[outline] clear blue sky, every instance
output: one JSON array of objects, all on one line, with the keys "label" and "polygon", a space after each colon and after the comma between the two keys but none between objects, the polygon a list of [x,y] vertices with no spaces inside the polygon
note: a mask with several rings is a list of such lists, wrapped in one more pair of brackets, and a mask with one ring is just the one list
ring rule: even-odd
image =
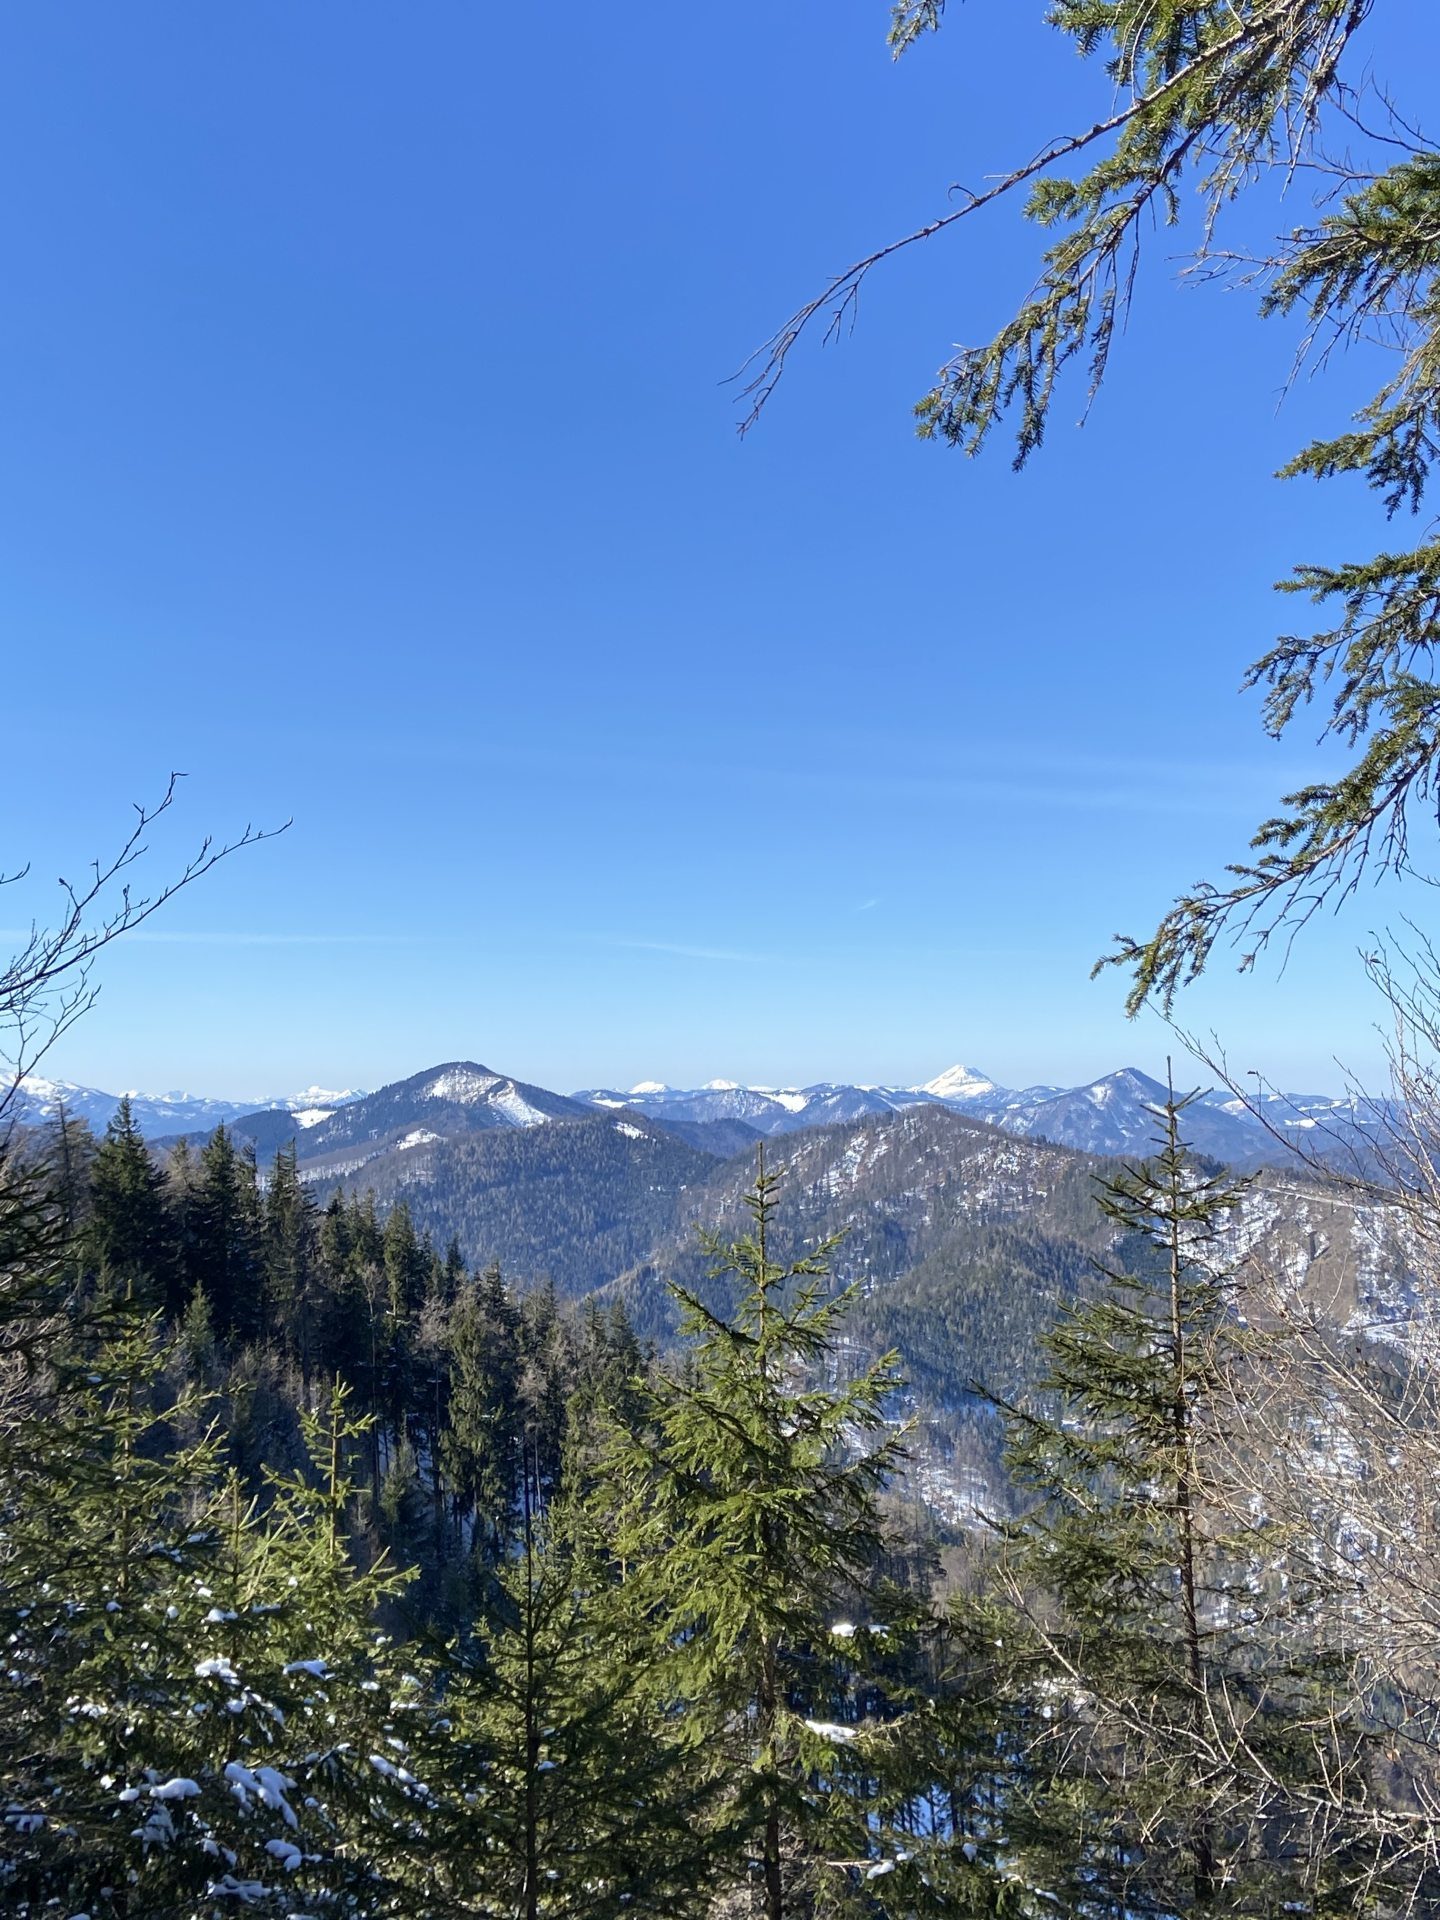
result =
[{"label": "clear blue sky", "polygon": [[[873,279],[853,338],[801,356],[759,430],[741,444],[725,376],[828,272],[1096,107],[1095,85],[1027,5],[974,3],[897,68],[885,54],[883,1],[524,10],[329,0],[217,6],[71,3],[11,11],[0,70],[0,602],[9,724],[5,864],[29,857],[43,883],[0,896],[16,926],[177,767],[190,774],[176,831],[156,839],[156,878],[196,835],[295,818],[288,835],[227,865],[106,966],[103,1002],[50,1063],[88,1083],[243,1094],[386,1079],[460,1055],[557,1087],[648,1078],[917,1079],[961,1057],[1014,1084],[1162,1059],[1164,1030],[1122,1020],[1119,980],[1086,978],[1113,931],[1146,929],[1180,885],[1217,870],[1314,755],[1265,743],[1239,675],[1289,613],[1269,587],[1296,560],[1371,548],[1384,534],[1364,491],[1273,482],[1286,454],[1365,391],[1356,367],[1279,399],[1295,341],[1238,294],[1176,288],[1171,239],[1157,234],[1114,376],[1082,433],[1068,395],[1042,457],[1016,478],[1001,442],[978,464],[915,441],[908,410],[953,342],[988,332],[1026,286],[1035,240],[1004,212]],[[1372,895],[1304,940],[1284,981],[1218,969],[1182,1012],[1284,1083],[1334,1083],[1333,1054],[1367,1067],[1379,1054],[1353,950],[1395,903]],[[1440,54],[1440,29],[1426,0],[1385,0],[1370,33],[1377,67],[1401,84]]]}]

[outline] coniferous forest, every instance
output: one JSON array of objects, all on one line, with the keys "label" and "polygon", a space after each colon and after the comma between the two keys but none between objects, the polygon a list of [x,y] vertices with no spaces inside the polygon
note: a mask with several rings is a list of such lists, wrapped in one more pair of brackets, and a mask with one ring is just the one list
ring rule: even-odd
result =
[{"label": "coniferous forest", "polygon": [[14,1134],[3,1167],[3,1438],[5,1898],[15,1914],[472,1914],[1364,1914],[1424,1910],[1440,1893],[1431,1856],[1436,1658],[1421,1629],[1440,1595],[1418,1508],[1408,1533],[1364,1510],[1376,1433],[1391,1465],[1383,1498],[1426,1501],[1436,1427],[1429,1394],[1376,1351],[1354,1361],[1320,1323],[1299,1324],[1226,1251],[1243,1185],[1185,1150],[1185,1098],[1170,1097],[1150,1159],[1116,1168],[1094,1192],[1111,1253],[1053,1323],[1025,1395],[988,1394],[1015,1498],[961,1535],[923,1524],[899,1493],[913,1435],[897,1353],[867,1359],[854,1339],[860,1288],[836,1285],[829,1242],[777,1255],[785,1179],[759,1159],[738,1237],[700,1236],[700,1280],[671,1283],[677,1335],[660,1348],[638,1339],[619,1300],[566,1302],[417,1236],[406,1207],[340,1194],[317,1206],[285,1148],[262,1173],[221,1126],[201,1149],[151,1153],[124,1103],[99,1141],[72,1121]]}]

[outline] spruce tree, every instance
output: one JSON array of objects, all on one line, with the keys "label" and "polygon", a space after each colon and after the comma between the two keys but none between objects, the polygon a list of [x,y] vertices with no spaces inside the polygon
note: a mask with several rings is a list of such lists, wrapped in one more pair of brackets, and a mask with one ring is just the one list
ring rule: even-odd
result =
[{"label": "spruce tree", "polygon": [[646,1409],[646,1374],[649,1360],[634,1332],[623,1303],[615,1300],[607,1310],[592,1299],[583,1308],[574,1356],[574,1382],[567,1400],[563,1490],[572,1502],[586,1500],[594,1490],[604,1456],[607,1435],[616,1430],[633,1434],[643,1425]]},{"label": "spruce tree", "polygon": [[189,1207],[190,1281],[205,1292],[216,1334],[246,1340],[258,1337],[263,1329],[263,1278],[260,1205],[253,1156],[238,1151],[227,1127],[219,1125],[199,1156]]},{"label": "spruce tree", "polygon": [[83,1262],[82,1227],[88,1215],[90,1200],[90,1175],[97,1148],[87,1122],[70,1114],[61,1099],[54,1119],[42,1131],[38,1158],[46,1170],[46,1182],[52,1204],[63,1227],[69,1260],[76,1271]]},{"label": "spruce tree", "polygon": [[403,1325],[418,1310],[424,1298],[427,1263],[416,1235],[409,1208],[403,1200],[391,1206],[381,1235],[389,1314],[394,1325]]},{"label": "spruce tree", "polygon": [[122,1099],[89,1168],[89,1211],[83,1241],[86,1259],[102,1285],[122,1296],[130,1295],[172,1317],[184,1308],[175,1232],[166,1198],[167,1181],[154,1163],[136,1124],[128,1096]]},{"label": "spruce tree", "polygon": [[299,1177],[294,1141],[277,1151],[265,1196],[263,1246],[266,1321],[299,1369],[303,1386],[307,1386],[315,1369],[315,1303],[318,1238],[315,1207]]},{"label": "spruce tree", "polygon": [[687,1737],[708,1756],[725,1788],[715,1834],[731,1872],[756,1862],[766,1920],[778,1920],[846,1893],[854,1876],[872,1869],[866,1781],[850,1749],[865,1738],[855,1684],[865,1638],[844,1633],[858,1610],[881,1624],[892,1600],[878,1569],[886,1536],[877,1499],[900,1459],[900,1440],[887,1418],[898,1380],[893,1354],[844,1378],[840,1330],[856,1290],[833,1291],[828,1264],[833,1242],[788,1262],[773,1259],[770,1241],[779,1177],[765,1170],[763,1159],[747,1202],[754,1230],[731,1246],[706,1235],[713,1286],[735,1290],[734,1310],[718,1309],[683,1286],[671,1285],[692,1350],[683,1373],[660,1376],[648,1393],[648,1434],[618,1441],[610,1466],[626,1486],[626,1517],[615,1533],[633,1605],[653,1623],[655,1684],[683,1703]]},{"label": "spruce tree", "polygon": [[1191,1099],[1171,1096],[1157,1113],[1157,1154],[1103,1182],[1099,1203],[1116,1230],[1119,1260],[1101,1267],[1102,1291],[1065,1311],[1045,1343],[1049,1364],[1034,1405],[1008,1407],[1011,1473],[1029,1510],[1005,1528],[999,1593],[969,1615],[993,1640],[997,1755],[1012,1760],[991,1850],[1066,1910],[1165,1915],[1361,1911],[1364,1897],[1342,1846],[1308,1847],[1303,1782],[1318,1756],[1308,1728],[1330,1728],[1330,1766],[1348,1768],[1354,1732],[1328,1723],[1326,1652],[1307,1638],[1303,1583],[1287,1581],[1280,1542],[1248,1501],[1235,1414],[1244,1406],[1247,1360],[1224,1231],[1243,1194],[1229,1174],[1205,1171],[1185,1151],[1180,1120]]},{"label": "spruce tree", "polygon": [[357,1438],[340,1402],[308,1425],[313,1469],[278,1482],[265,1517],[220,1470],[217,1433],[203,1424],[190,1444],[176,1436],[202,1409],[164,1399],[165,1356],[153,1322],[129,1310],[61,1368],[52,1398],[5,1475],[0,1624],[7,1636],[7,1667],[0,1679],[0,1772],[6,1792],[5,1910],[24,1917],[84,1911],[95,1920],[166,1920],[238,1909],[280,1917],[318,1902],[338,1912],[402,1912],[412,1856],[425,1854],[431,1795],[407,1762],[430,1728],[424,1696],[398,1679],[371,1625],[375,1605],[396,1583],[382,1568],[356,1575],[347,1556],[342,1517],[351,1493],[343,1463]]},{"label": "spruce tree", "polygon": [[463,1287],[449,1316],[448,1342],[451,1385],[448,1424],[441,1446],[444,1470],[458,1513],[469,1530],[477,1554],[482,1563],[500,1558],[519,1507],[521,1419],[518,1334],[519,1318],[496,1265]]},{"label": "spruce tree", "polygon": [[449,1425],[452,1386],[449,1335],[449,1310],[443,1288],[427,1300],[418,1318],[413,1341],[412,1422],[418,1450],[423,1452],[430,1509],[429,1537],[427,1555],[430,1573],[437,1575],[445,1562],[449,1532],[442,1448]]},{"label": "spruce tree", "polygon": [[520,1365],[519,1398],[525,1442],[523,1461],[532,1481],[531,1501],[539,1507],[559,1489],[564,1454],[567,1400],[571,1383],[571,1360],[568,1331],[559,1309],[553,1283],[549,1280],[525,1294],[521,1303],[518,1327],[518,1349]]},{"label": "spruce tree", "polygon": [[714,1789],[706,1770],[686,1755],[648,1685],[646,1636],[628,1609],[603,1544],[590,1537],[586,1516],[557,1502],[541,1514],[531,1504],[534,1467],[519,1475],[524,1492],[517,1540],[490,1580],[474,1638],[453,1654],[445,1702],[457,1723],[452,1768],[460,1788],[454,1830],[444,1846],[447,1884],[458,1912],[496,1920],[619,1920],[620,1915],[701,1915],[712,1870],[706,1817]]}]

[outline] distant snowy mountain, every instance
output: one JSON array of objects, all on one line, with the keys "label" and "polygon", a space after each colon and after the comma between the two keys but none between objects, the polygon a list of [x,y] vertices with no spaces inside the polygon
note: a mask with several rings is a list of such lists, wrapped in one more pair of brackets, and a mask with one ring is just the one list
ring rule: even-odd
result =
[{"label": "distant snowy mountain", "polygon": [[[222,1120],[267,1156],[293,1137],[305,1162],[380,1152],[399,1142],[452,1138],[495,1128],[527,1128],[604,1111],[643,1116],[704,1151],[739,1152],[748,1141],[858,1121],[924,1106],[943,1107],[1019,1135],[1104,1155],[1148,1153],[1156,1135],[1153,1108],[1166,1097],[1162,1083],[1136,1068],[1123,1068],[1080,1087],[1038,1086],[1008,1090],[974,1067],[956,1063],[919,1085],[862,1086],[828,1081],[800,1087],[740,1083],[723,1077],[686,1090],[649,1077],[623,1091],[596,1087],[566,1097],[467,1061],[451,1061],[372,1092],[312,1086],[266,1102],[225,1101],[179,1093],[130,1095],[136,1120],[148,1137],[203,1139]],[[1185,1135],[1195,1150],[1242,1167],[1287,1159],[1284,1142],[1329,1155],[1366,1154],[1393,1114],[1387,1103],[1265,1091],[1248,1102],[1223,1089],[1206,1093],[1188,1109]],[[114,1113],[121,1096],[67,1081],[30,1075],[21,1087],[14,1116],[27,1125],[54,1119],[62,1109],[101,1132]]]},{"label": "distant snowy mountain", "polygon": [[330,1090],[313,1085],[298,1094],[280,1097],[256,1104],[265,1109],[290,1113],[301,1128],[310,1128],[328,1119],[337,1109],[354,1103],[367,1097],[367,1089]]},{"label": "distant snowy mountain", "polygon": [[352,1101],[304,1131],[297,1141],[301,1160],[309,1167],[337,1174],[350,1171],[390,1149],[410,1151],[419,1146],[497,1129],[530,1129],[555,1121],[591,1119],[594,1109],[581,1102],[514,1079],[473,1062],[457,1061],[435,1066]]},{"label": "distant snowy mountain", "polygon": [[743,1121],[765,1135],[776,1135],[888,1113],[923,1104],[945,1104],[970,1113],[983,1113],[991,1097],[1008,1098],[990,1078],[959,1064],[922,1087],[866,1086],[827,1082],[798,1087],[740,1083],[717,1078],[696,1089],[677,1089],[657,1081],[643,1081],[625,1093],[606,1088],[580,1091],[573,1097],[593,1107],[635,1110],[663,1122],[705,1123]]},{"label": "distant snowy mountain", "polygon": [[968,1103],[999,1092],[994,1081],[962,1064],[957,1064],[923,1085],[909,1091],[928,1094],[947,1103]]},{"label": "distant snowy mountain", "polygon": [[[633,1110],[665,1123],[707,1124],[742,1121],[763,1135],[776,1135],[890,1112],[935,1098],[922,1089],[860,1087],[842,1083],[819,1083],[804,1087],[745,1084],[717,1078],[696,1089],[675,1089],[658,1082],[643,1082],[625,1093],[610,1089],[588,1089],[572,1097],[592,1107]],[[977,1085],[992,1085],[975,1077]]]},{"label": "distant snowy mountain", "polygon": [[[927,1104],[940,1105],[1019,1135],[1104,1155],[1145,1155],[1154,1145],[1156,1122],[1152,1109],[1165,1100],[1165,1086],[1136,1068],[1124,1068],[1078,1088],[1044,1085],[1008,1090],[974,1067],[958,1063],[919,1085],[861,1087],[828,1082],[796,1089],[717,1080],[691,1091],[648,1080],[625,1092],[594,1088],[573,1097],[592,1107],[632,1110],[662,1122],[700,1124],[741,1121],[771,1137]],[[1326,1096],[1268,1094],[1257,1103],[1258,1114],[1228,1092],[1207,1093],[1188,1110],[1185,1136],[1196,1151],[1245,1167],[1286,1158],[1283,1142],[1292,1138],[1302,1150],[1322,1144],[1340,1150],[1366,1138],[1385,1109],[1380,1102],[1367,1111],[1354,1102]]]},{"label": "distant snowy mountain", "polygon": [[[21,1081],[13,1111],[20,1124],[32,1125],[57,1119],[62,1113],[85,1121],[96,1133],[103,1130],[115,1113],[123,1096],[71,1082],[30,1074]],[[177,1091],[158,1095],[136,1092],[129,1094],[134,1119],[142,1132],[153,1135],[210,1128],[246,1112],[253,1102],[214,1100]]]},{"label": "distant snowy mountain", "polygon": [[[1008,1098],[987,1115],[1008,1131],[1104,1155],[1145,1155],[1154,1148],[1158,1129],[1154,1109],[1167,1099],[1166,1086],[1137,1069],[1127,1067],[1082,1087],[1055,1092],[1036,1090]],[[1187,1111],[1184,1131],[1188,1144],[1198,1152],[1239,1164],[1250,1164],[1263,1149],[1264,1132],[1248,1119],[1199,1101]]]},{"label": "distant snowy mountain", "polygon": [[787,1103],[785,1094],[772,1089],[747,1088],[730,1081],[715,1080],[696,1090],[673,1089],[658,1082],[642,1082],[627,1092],[601,1088],[581,1091],[571,1097],[589,1108],[626,1109],[666,1121],[704,1123],[719,1121],[744,1121],[766,1134],[774,1130],[794,1108]]},{"label": "distant snowy mountain", "polygon": [[[299,1094],[265,1101],[252,1099],[222,1100],[175,1091],[156,1095],[133,1090],[128,1095],[136,1125],[148,1137],[207,1133],[223,1122],[227,1124],[262,1109],[291,1113],[299,1125],[308,1126],[328,1117],[338,1108],[363,1096],[357,1090],[334,1091],[311,1086]],[[85,1121],[96,1134],[108,1125],[124,1096],[69,1081],[28,1074],[19,1085],[13,1116],[23,1125],[36,1125],[57,1119],[61,1113]]]}]

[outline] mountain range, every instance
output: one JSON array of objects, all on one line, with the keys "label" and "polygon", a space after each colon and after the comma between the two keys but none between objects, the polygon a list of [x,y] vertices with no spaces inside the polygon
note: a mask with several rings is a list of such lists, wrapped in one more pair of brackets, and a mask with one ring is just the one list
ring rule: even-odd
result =
[{"label": "mountain range", "polygon": [[13,1107],[14,1117],[27,1126],[55,1120],[62,1114],[85,1121],[94,1131],[101,1131],[115,1115],[122,1098],[130,1099],[133,1118],[142,1132],[151,1137],[211,1130],[222,1122],[229,1123],[263,1110],[287,1113],[293,1124],[305,1128],[329,1117],[334,1109],[363,1096],[363,1090],[334,1090],[311,1086],[296,1094],[263,1100],[220,1100],[178,1091],[159,1094],[132,1091],[123,1095],[64,1080],[29,1073],[19,1082]]},{"label": "mountain range", "polygon": [[[521,1290],[546,1281],[569,1300],[620,1298],[640,1335],[666,1345],[676,1332],[671,1280],[705,1292],[712,1263],[699,1229],[727,1241],[750,1227],[744,1202],[762,1140],[783,1183],[770,1248],[780,1260],[840,1235],[831,1259],[837,1280],[860,1289],[847,1352],[859,1359],[894,1347],[902,1354],[917,1431],[914,1483],[929,1505],[961,1523],[975,1502],[993,1507],[1003,1485],[997,1424],[973,1383],[1013,1395],[1032,1382],[1058,1307],[1096,1285],[1097,1260],[1117,1257],[1114,1229],[1096,1207],[1096,1179],[1115,1164],[1095,1149],[1096,1137],[1146,1147],[1162,1086],[1132,1070],[1067,1094],[1044,1090],[981,1114],[925,1089],[848,1089],[646,1088],[623,1095],[564,1097],[466,1062],[447,1063],[380,1090],[294,1136],[301,1175],[322,1206],[337,1192],[372,1193],[382,1213],[403,1201],[417,1230],[442,1249],[454,1239],[471,1268],[493,1261]],[[1414,1317],[1415,1256],[1383,1203],[1361,1203],[1294,1165],[1259,1172],[1233,1223],[1236,1252],[1280,1265],[1313,1292],[1324,1315],[1369,1341],[1403,1340]],[[1198,1100],[1190,1113],[1215,1137],[1267,1144],[1260,1126]],[[1044,1139],[1035,1123],[1059,1121],[1087,1133],[1084,1147]],[[877,1095],[851,1118],[833,1119],[837,1091]],[[972,1090],[980,1075],[960,1083],[977,1104],[995,1096]]]},{"label": "mountain range", "polygon": [[[311,1088],[263,1103],[230,1102],[178,1093],[128,1095],[136,1122],[151,1139],[202,1138],[223,1121],[266,1156],[294,1136],[306,1163],[367,1160],[388,1147],[490,1129],[577,1120],[596,1111],[643,1116],[696,1149],[728,1156],[760,1140],[927,1105],[945,1108],[1020,1135],[1103,1155],[1144,1153],[1154,1136],[1153,1107],[1166,1096],[1161,1083],[1134,1067],[1122,1068],[1084,1086],[1007,1089],[979,1071],[957,1064],[918,1086],[867,1086],[827,1082],[801,1087],[750,1085],[719,1079],[689,1090],[645,1080],[625,1091],[591,1087],[565,1096],[469,1062],[455,1060],[370,1092]],[[1194,1149],[1244,1170],[1293,1158],[1286,1145],[1361,1152],[1389,1112],[1384,1103],[1312,1094],[1267,1093],[1247,1102],[1228,1090],[1204,1091],[1187,1111],[1187,1134]],[[62,1109],[99,1130],[112,1118],[121,1097],[77,1084],[29,1076],[20,1085],[16,1116],[27,1125],[54,1118]]]},{"label": "mountain range", "polygon": [[[802,1088],[748,1087],[721,1080],[684,1092],[646,1081],[625,1092],[594,1088],[575,1096],[594,1105],[643,1112],[660,1121],[742,1120],[766,1137],[926,1103],[941,1105],[1015,1133],[1102,1154],[1145,1153],[1155,1134],[1154,1107],[1166,1097],[1163,1084],[1131,1066],[1076,1088],[1043,1085],[1008,1090],[969,1066],[955,1065],[922,1086],[860,1086],[824,1083]],[[1289,1159],[1284,1140],[1312,1144],[1331,1132],[1347,1144],[1365,1137],[1381,1119],[1383,1106],[1323,1095],[1268,1093],[1249,1104],[1228,1090],[1203,1092],[1187,1113],[1187,1134],[1194,1149],[1243,1168]]]},{"label": "mountain range", "polygon": [[[1165,1087],[1136,1069],[1123,1069],[1083,1087],[1010,1090],[961,1065],[918,1087],[639,1086],[561,1094],[462,1059],[443,1063],[369,1093],[308,1090],[248,1113],[181,1095],[131,1101],[158,1154],[181,1139],[199,1144],[222,1119],[265,1167],[274,1150],[293,1142],[301,1177],[322,1206],[338,1193],[373,1194],[382,1213],[403,1200],[417,1229],[441,1249],[454,1240],[472,1269],[494,1260],[517,1288],[548,1282],[569,1299],[620,1297],[641,1335],[666,1343],[675,1330],[669,1280],[704,1289],[710,1264],[697,1227],[729,1239],[748,1226],[744,1202],[762,1142],[783,1179],[773,1250],[782,1258],[838,1235],[833,1270],[861,1293],[852,1333],[856,1355],[900,1349],[921,1434],[915,1481],[928,1502],[955,1518],[1002,1485],[995,1424],[971,1387],[979,1379],[1008,1394],[1033,1379],[1042,1336],[1060,1305],[1095,1284],[1096,1259],[1113,1255],[1114,1230],[1095,1206],[1095,1181],[1117,1157],[1148,1149]],[[1187,1111],[1187,1131],[1198,1150],[1260,1173],[1234,1222],[1238,1253],[1257,1251],[1315,1287],[1327,1316],[1369,1340],[1401,1341],[1412,1318],[1415,1261],[1384,1206],[1333,1195],[1232,1095],[1198,1097]],[[1323,1139],[1328,1128],[1362,1137],[1371,1115],[1342,1101],[1277,1097],[1270,1118],[1276,1135]],[[43,1122],[59,1111],[108,1120],[115,1097],[57,1083],[27,1084],[25,1117]]]}]

